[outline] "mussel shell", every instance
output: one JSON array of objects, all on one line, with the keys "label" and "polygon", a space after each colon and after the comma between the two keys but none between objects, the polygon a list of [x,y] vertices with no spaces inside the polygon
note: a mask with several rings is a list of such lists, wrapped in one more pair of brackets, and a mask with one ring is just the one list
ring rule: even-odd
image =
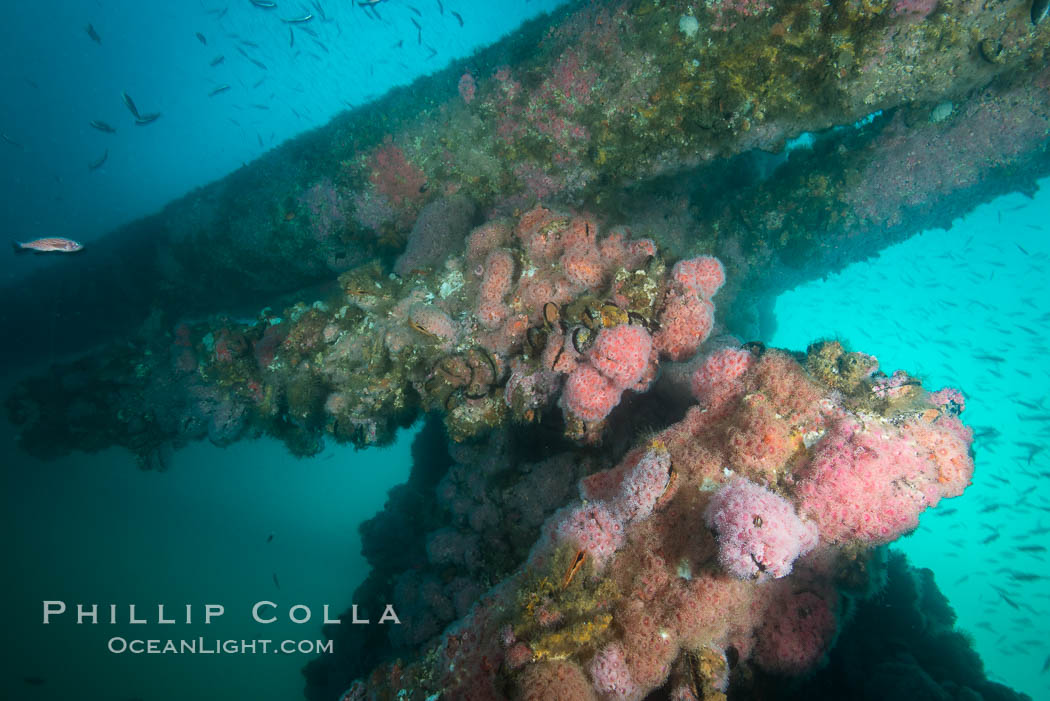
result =
[{"label": "mussel shell", "polygon": [[485,381],[486,384],[494,384],[500,375],[495,361],[490,353],[484,347],[476,346],[467,351],[468,361],[474,370],[471,378],[477,377],[479,369],[487,369],[489,376]]},{"label": "mussel shell", "polygon": [[469,358],[459,354],[446,356],[439,361],[435,367],[435,375],[440,375],[451,387],[460,387],[468,384],[472,379],[474,374],[469,362]]},{"label": "mussel shell", "polygon": [[651,330],[650,321],[640,314],[628,310],[627,315],[628,322],[631,324],[643,326],[645,328]]},{"label": "mussel shell", "polygon": [[596,331],[603,327],[602,316],[600,310],[588,304],[584,309],[579,322],[592,331]]},{"label": "mussel shell", "polygon": [[534,352],[541,352],[547,344],[548,334],[545,329],[538,327],[529,327],[526,333],[526,338],[529,348]]},{"label": "mussel shell", "polygon": [[630,315],[623,309],[615,304],[607,302],[600,307],[600,314],[603,327],[610,327],[628,323],[630,320]]},{"label": "mussel shell", "polygon": [[561,358],[565,348],[564,341],[563,339],[559,339],[558,348],[552,361],[550,369],[554,370],[558,367],[558,363]]},{"label": "mussel shell", "polygon": [[582,354],[586,352],[593,343],[596,335],[592,330],[584,326],[576,326],[572,332],[572,340],[573,346],[577,352]]},{"label": "mussel shell", "polygon": [[543,318],[546,323],[552,327],[557,326],[561,318],[561,311],[557,304],[551,302],[547,302],[542,306]]},{"label": "mussel shell", "polygon": [[443,378],[436,374],[435,374],[424,381],[423,386],[424,392],[428,394],[434,394],[437,390],[444,382]]},{"label": "mussel shell", "polygon": [[981,57],[990,64],[998,64],[1002,62],[1001,56],[1003,48],[1000,42],[987,38],[982,40],[978,44],[978,51]]}]

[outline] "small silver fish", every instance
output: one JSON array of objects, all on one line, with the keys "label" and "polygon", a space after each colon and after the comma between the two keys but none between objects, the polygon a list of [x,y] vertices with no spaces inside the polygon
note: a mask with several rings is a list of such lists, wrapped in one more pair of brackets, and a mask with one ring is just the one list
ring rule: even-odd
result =
[{"label": "small silver fish", "polygon": [[157,120],[161,116],[161,113],[152,113],[143,115],[136,118],[135,123],[138,126],[142,126],[147,125]]},{"label": "small silver fish", "polygon": [[137,107],[131,97],[125,92],[121,92],[122,99],[129,110],[137,119],[141,117],[140,116]]},{"label": "small silver fish", "polygon": [[106,149],[103,155],[99,158],[93,161],[88,164],[89,170],[92,171],[99,169],[108,159],[108,149]]},{"label": "small silver fish", "polygon": [[16,141],[10,137],[6,134],[0,132],[0,137],[4,142],[17,147],[24,149],[25,147],[20,143]]},{"label": "small silver fish", "polygon": [[47,238],[42,238],[26,242],[13,242],[16,251],[32,251],[41,253],[52,252],[75,252],[80,250],[84,247],[78,242],[67,238],[57,237],[51,237]]},{"label": "small silver fish", "polygon": [[92,120],[89,124],[94,128],[103,132],[112,134],[116,134],[116,129],[107,123],[100,120]]}]

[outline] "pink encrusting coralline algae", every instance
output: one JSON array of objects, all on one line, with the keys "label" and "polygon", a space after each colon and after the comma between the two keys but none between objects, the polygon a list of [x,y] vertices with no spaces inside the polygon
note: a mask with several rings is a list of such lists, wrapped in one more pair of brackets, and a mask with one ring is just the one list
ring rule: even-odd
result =
[{"label": "pink encrusting coralline algae", "polygon": [[[913,380],[902,393],[885,394],[875,359],[825,342],[812,345],[805,356],[754,345],[716,349],[700,361],[691,385],[699,400],[682,419],[629,451],[616,465],[588,473],[579,482],[580,501],[552,512],[523,566],[486,595],[423,660],[399,671],[399,685],[390,685],[387,668],[381,668],[368,680],[373,690],[421,698],[437,692],[452,698],[537,699],[571,688],[575,698],[639,700],[665,685],[674,698],[697,698],[691,689],[725,693],[730,676],[728,659],[777,675],[803,675],[817,666],[836,638],[843,594],[859,596],[879,585],[882,562],[873,549],[915,528],[923,511],[962,493],[972,477],[971,433],[957,417],[964,403],[956,389],[926,392]],[[641,380],[649,334],[644,328],[625,323],[576,359],[574,374],[612,394]],[[712,291],[684,264],[670,294],[704,296]],[[851,376],[829,372],[829,358],[861,370]]]}]

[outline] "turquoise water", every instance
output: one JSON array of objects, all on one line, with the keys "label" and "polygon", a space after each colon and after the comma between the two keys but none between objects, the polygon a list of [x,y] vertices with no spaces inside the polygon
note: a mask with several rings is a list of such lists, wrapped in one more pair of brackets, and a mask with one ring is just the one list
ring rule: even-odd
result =
[{"label": "turquoise water", "polygon": [[946,501],[920,518],[920,530],[893,545],[906,552],[915,565],[929,568],[958,613],[960,627],[973,635],[991,677],[1039,699],[1050,698],[1050,674],[1043,665],[1050,656],[1050,578],[1029,582],[1013,580],[1011,572],[1047,574],[1047,552],[1020,552],[1017,546],[1047,544],[1048,536],[1040,531],[1050,525],[1050,453],[1044,449],[1050,437],[1050,229],[1050,181],[1044,180],[1035,198],[1012,194],[981,206],[946,230],[928,230],[882,252],[878,257],[781,295],[775,308],[778,327],[769,344],[801,349],[817,338],[836,338],[879,358],[883,372],[901,369],[917,374],[927,387],[955,386],[965,393],[967,405],[962,418],[977,431],[974,485],[960,498]]},{"label": "turquoise water", "polygon": [[[224,449],[200,442],[174,454],[168,472],[139,472],[130,453],[113,450],[90,456],[80,454],[46,463],[18,454],[5,461],[2,510],[6,521],[2,593],[6,606],[0,698],[56,700],[73,698],[166,701],[193,699],[291,699],[303,697],[300,669],[312,655],[298,654],[183,655],[109,654],[107,644],[112,637],[164,638],[164,625],[71,624],[74,603],[99,603],[103,621],[110,602],[133,603],[155,620],[157,603],[169,603],[164,617],[179,619],[186,603],[194,604],[194,625],[172,624],[166,634],[173,638],[324,640],[319,630],[323,604],[330,604],[333,618],[349,606],[352,593],[367,573],[356,525],[382,507],[387,489],[408,477],[412,431],[406,431],[393,447],[362,452],[332,447],[312,460],[297,460],[274,440],[245,441]],[[278,604],[278,622],[264,626],[251,621],[251,606],[259,600]],[[71,612],[48,626],[41,625],[44,600],[65,601]],[[315,620],[298,626],[286,620],[290,606],[309,605]],[[205,627],[199,623],[206,603],[225,604],[225,614]],[[45,683],[35,686],[27,684],[24,677],[40,677]],[[10,427],[5,421],[3,439],[10,446]]]}]

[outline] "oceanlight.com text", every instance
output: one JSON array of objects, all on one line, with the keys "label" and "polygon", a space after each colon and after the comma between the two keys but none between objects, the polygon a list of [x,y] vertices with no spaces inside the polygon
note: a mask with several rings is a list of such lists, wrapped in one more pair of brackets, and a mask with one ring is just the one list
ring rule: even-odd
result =
[{"label": "oceanlight.com text", "polygon": [[277,641],[265,639],[234,640],[210,639],[201,637],[193,639],[128,639],[118,636],[110,639],[107,644],[108,651],[114,654],[307,654],[331,654],[333,650],[333,640],[287,640]]}]

